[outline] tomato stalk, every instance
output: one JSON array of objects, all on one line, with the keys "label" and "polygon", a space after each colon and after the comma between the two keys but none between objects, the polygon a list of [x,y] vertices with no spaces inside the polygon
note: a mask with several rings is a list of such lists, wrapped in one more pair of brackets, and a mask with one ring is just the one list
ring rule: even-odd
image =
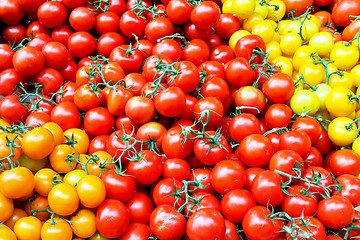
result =
[{"label": "tomato stalk", "polygon": [[267,2],[265,1],[267,0],[260,0],[259,3],[261,6],[266,5],[269,7],[274,7],[276,11],[279,10],[279,6],[275,4],[271,4]]},{"label": "tomato stalk", "polygon": [[[16,156],[15,155],[14,148],[20,148],[21,146],[15,144],[15,142],[18,136],[15,136],[15,138],[11,140],[6,136],[6,142],[7,140],[6,146],[8,146],[10,150],[10,154],[7,156],[1,159],[0,158],[0,163],[4,163],[2,162],[7,161],[10,165],[10,167],[11,169],[17,167],[15,162],[14,162],[10,159]],[[8,170],[6,169],[9,165],[6,163],[4,164],[2,164],[1,167],[4,167],[5,165],[5,169],[1,168],[0,171],[4,170]]]},{"label": "tomato stalk", "polygon": [[33,40],[33,32],[30,32],[31,36],[30,38],[25,38],[16,46],[15,47],[15,42],[11,44],[10,43],[10,47],[11,47],[13,51],[16,51],[23,47],[25,47],[29,42]]},{"label": "tomato stalk", "polygon": [[266,136],[272,133],[278,133],[276,134],[281,135],[285,132],[289,132],[290,130],[286,127],[281,127],[279,128],[274,128],[264,133],[263,136]]},{"label": "tomato stalk", "polygon": [[[24,87],[23,83],[20,82],[20,83],[16,85],[15,90],[16,88],[16,92],[14,93],[18,93],[19,91],[24,92],[18,97],[22,100],[19,101],[24,105],[26,103],[32,103],[34,106],[35,107],[30,110],[35,110],[40,109],[39,105],[41,101],[45,101],[50,103],[50,104],[54,105],[58,104],[54,101],[54,99],[56,96],[56,94],[54,94],[49,98],[45,98],[45,97],[41,95],[40,91],[43,89],[43,85],[39,83],[32,83],[32,86],[36,87],[34,92],[28,92]],[[35,102],[31,99],[36,98],[39,100],[36,102]]]},{"label": "tomato stalk", "polygon": [[73,224],[72,221],[69,220],[65,218],[61,215],[54,213],[56,212],[51,211],[49,206],[45,209],[38,209],[34,210],[32,206],[32,202],[35,200],[36,196],[35,194],[33,197],[28,200],[30,209],[31,211],[31,216],[35,216],[37,213],[46,212],[51,214],[50,219],[51,219],[51,223],[49,224],[53,225],[57,223],[58,219],[56,220],[54,220],[54,217],[58,217],[62,219],[71,225]]},{"label": "tomato stalk", "polygon": [[[276,169],[274,171],[282,176],[286,177],[290,180],[281,184],[284,193],[291,196],[286,190],[291,184],[294,180],[298,180],[307,183],[307,187],[304,191],[303,193],[308,195],[311,194],[320,194],[323,198],[327,198],[331,197],[331,192],[334,190],[339,192],[342,188],[342,185],[330,174],[331,178],[338,183],[336,184],[332,184],[328,186],[321,185],[321,181],[327,179],[330,175],[322,177],[321,174],[317,175],[313,171],[312,174],[313,174],[311,178],[302,178],[301,174],[302,170],[295,166],[294,165],[293,171],[294,169],[295,175],[289,174]],[[314,185],[320,187],[324,190],[325,194],[325,195],[321,193],[317,192],[309,192],[312,185]]]},{"label": "tomato stalk", "polygon": [[[257,47],[254,49],[253,50],[253,54],[251,58],[249,60],[250,66],[251,64],[252,69],[254,69],[257,67],[261,67],[259,76],[258,77],[251,86],[256,87],[258,86],[258,81],[260,80],[261,76],[265,76],[266,79],[269,79],[272,75],[273,73],[277,71],[276,69],[275,71],[275,64],[271,65],[268,61],[269,53],[267,53],[265,54],[261,48]],[[256,58],[254,57],[259,56],[263,58],[263,62],[262,64],[258,64],[250,63]],[[265,69],[266,71],[266,72],[264,71]]]},{"label": "tomato stalk", "polygon": [[157,40],[157,42],[159,42],[165,39],[171,39],[175,40],[173,39],[178,38],[182,40],[184,45],[180,44],[180,45],[182,49],[187,45],[189,44],[189,42],[185,37],[178,33],[174,33],[173,35],[165,36]]},{"label": "tomato stalk", "polygon": [[300,25],[299,34],[303,42],[305,40],[302,30],[303,32],[304,25],[306,20],[310,20],[309,16],[310,12],[314,10],[314,8],[312,7],[308,7],[306,11],[306,12],[299,16],[295,18],[294,15],[294,14],[296,11],[297,10],[293,10],[289,12],[288,16],[294,21],[298,20],[300,21]]},{"label": "tomato stalk", "polygon": [[329,73],[328,66],[329,64],[334,62],[335,61],[331,61],[323,59],[317,54],[315,53],[311,53],[310,57],[314,58],[313,59],[313,63],[315,64],[319,64],[323,65],[323,66],[325,70],[325,83],[328,84],[330,76],[333,74],[339,74],[341,76],[340,74],[343,74],[339,71],[336,71],[332,73]]},{"label": "tomato stalk", "polygon": [[157,72],[156,70],[155,76],[159,74],[162,70],[164,72],[152,82],[151,86],[153,89],[153,91],[144,96],[147,97],[151,96],[151,99],[154,98],[155,94],[159,88],[165,89],[161,84],[162,80],[166,77],[171,76],[175,76],[175,77],[180,73],[174,66],[178,64],[178,62],[174,62],[174,63],[168,65],[162,63],[160,56],[159,55],[159,60],[156,64]]},{"label": "tomato stalk", "polygon": [[91,6],[95,8],[91,10],[93,11],[91,12],[97,13],[98,10],[101,10],[102,12],[106,12],[110,4],[110,0],[97,0],[95,1],[90,1],[86,2]]},{"label": "tomato stalk", "polygon": [[11,126],[0,126],[0,130],[1,130],[5,133],[10,133],[21,134],[29,132],[31,128],[32,129],[36,127],[32,126],[28,126],[24,125],[21,121],[19,125],[14,124]]},{"label": "tomato stalk", "polygon": [[144,6],[143,1],[144,0],[137,0],[135,5],[131,9],[133,12],[134,10],[135,15],[139,17],[140,18],[146,19],[147,18],[143,16],[144,13],[148,13],[148,12],[152,13],[152,14],[154,18],[159,17],[162,15],[166,15],[166,12],[157,12],[158,7],[157,7],[154,2],[154,5],[149,7]]}]

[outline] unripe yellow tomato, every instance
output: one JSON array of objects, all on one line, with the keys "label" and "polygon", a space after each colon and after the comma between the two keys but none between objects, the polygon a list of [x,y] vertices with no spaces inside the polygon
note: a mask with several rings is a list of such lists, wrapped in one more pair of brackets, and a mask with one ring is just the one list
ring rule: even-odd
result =
[{"label": "unripe yellow tomato", "polygon": [[334,46],[334,41],[332,37],[331,33],[327,32],[319,32],[317,33],[316,33],[310,38],[309,45],[310,46],[315,49],[315,50],[319,55],[321,57],[327,57]]},{"label": "unripe yellow tomato", "polygon": [[293,69],[292,64],[289,58],[282,56],[276,57],[273,61],[274,64],[281,69],[281,72],[284,73],[289,74],[287,75],[292,76]]},{"label": "unripe yellow tomato", "polygon": [[359,60],[359,52],[358,48],[350,45],[348,46],[340,45],[336,45],[331,51],[330,56],[330,60],[334,62],[335,66],[340,70],[345,70],[350,69],[356,65],[356,64]]},{"label": "unripe yellow tomato", "polygon": [[282,55],[281,49],[280,47],[280,43],[276,41],[270,41],[266,46],[266,52],[269,53],[268,60],[269,61],[271,62],[276,58]]},{"label": "unripe yellow tomato", "polygon": [[297,49],[302,46],[302,41],[300,35],[292,32],[293,33],[288,33],[283,36],[280,41],[280,44],[281,50],[285,56],[292,57]]}]

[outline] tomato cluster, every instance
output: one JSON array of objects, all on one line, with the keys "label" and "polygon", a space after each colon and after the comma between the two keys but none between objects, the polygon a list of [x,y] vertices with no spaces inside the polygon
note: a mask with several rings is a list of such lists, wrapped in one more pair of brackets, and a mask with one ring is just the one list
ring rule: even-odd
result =
[{"label": "tomato cluster", "polygon": [[314,239],[318,240],[357,239],[360,235],[360,140],[358,123],[360,119],[360,2],[356,0],[132,0],[1,0],[0,8],[0,240],[73,240],[141,239],[238,240]]}]

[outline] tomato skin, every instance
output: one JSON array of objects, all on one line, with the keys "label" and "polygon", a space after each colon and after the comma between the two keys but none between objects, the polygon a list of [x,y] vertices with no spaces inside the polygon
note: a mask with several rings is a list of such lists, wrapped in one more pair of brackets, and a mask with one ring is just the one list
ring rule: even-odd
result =
[{"label": "tomato skin", "polygon": [[[334,229],[340,229],[349,225],[353,221],[355,213],[354,208],[351,203],[347,198],[340,196],[333,196],[323,200],[319,202],[317,209],[317,218],[327,227]],[[342,217],[335,220],[333,217],[335,216]]]},{"label": "tomato skin", "polygon": [[301,191],[307,189],[303,187],[298,185],[294,185],[287,189],[287,191],[294,196],[286,195],[285,196],[283,203],[282,201],[281,207],[282,211],[286,212],[287,213],[292,217],[301,217],[302,215],[307,216],[311,216],[315,214],[317,207],[318,203],[316,197],[309,195],[307,196],[303,195]]},{"label": "tomato skin", "polygon": [[130,222],[133,223],[139,223],[148,224],[150,220],[150,217],[154,209],[154,205],[152,201],[148,195],[140,191],[136,191],[130,199],[126,202],[125,206],[129,209],[130,217]]},{"label": "tomato skin", "polygon": [[73,214],[78,208],[79,204],[79,198],[76,190],[74,186],[68,183],[60,183],[56,185],[50,190],[48,197],[49,207],[57,214],[66,216],[69,215]]},{"label": "tomato skin", "polygon": [[42,91],[41,92],[45,95],[51,95],[55,93],[61,86],[63,83],[63,78],[59,71],[55,69],[51,68],[43,68],[40,72],[35,75],[33,81],[36,83],[40,83],[43,87]]},{"label": "tomato skin", "polygon": [[[332,9],[332,15],[334,22],[338,25],[342,26],[346,26],[350,24],[352,19],[352,18],[348,17],[351,15],[356,16],[360,14],[359,2],[355,0],[347,0],[343,1],[335,1],[335,3]],[[346,17],[342,17],[345,16],[346,14]]]},{"label": "tomato skin", "polygon": [[1,55],[0,62],[0,71],[2,71],[9,68],[13,67],[13,63],[12,61],[14,53],[14,52],[11,48],[9,44],[0,43],[0,57]]},{"label": "tomato skin", "polygon": [[321,155],[324,155],[328,153],[331,149],[333,145],[333,144],[328,136],[327,132],[323,127],[320,134],[320,135],[318,139],[314,144],[313,142],[313,146],[320,151]]},{"label": "tomato skin", "polygon": [[188,178],[190,174],[190,166],[188,162],[182,159],[178,158],[172,158],[164,161],[162,174],[163,178],[174,178],[180,181],[188,179]]},{"label": "tomato skin", "polygon": [[[295,166],[299,169],[304,169],[303,159],[299,154],[292,150],[279,150],[271,157],[269,165],[269,169],[273,171],[277,170],[294,176],[296,175],[293,169]],[[289,180],[289,178],[282,176],[284,180],[284,182]]]},{"label": "tomato skin", "polygon": [[306,12],[307,8],[313,5],[314,0],[283,0],[286,6],[286,13],[288,13],[292,10],[296,10],[294,13],[294,15],[295,17],[300,15]]},{"label": "tomato skin", "polygon": [[284,73],[277,73],[272,76],[263,84],[262,89],[262,90],[267,98],[272,102],[277,103],[284,103],[291,99],[295,91],[295,86],[294,82],[290,76]]},{"label": "tomato skin", "polygon": [[[194,143],[194,153],[198,160],[207,165],[214,165],[225,158],[228,153],[231,152],[231,148],[226,139],[224,136],[220,135],[217,140],[217,144],[215,145],[211,142],[206,138],[196,139]],[[211,138],[215,138],[217,133],[214,131],[206,131],[204,136]]]},{"label": "tomato skin", "polygon": [[170,0],[167,5],[166,8],[166,12],[168,17],[174,24],[178,25],[187,23],[190,20],[190,16],[193,9],[193,7],[188,1],[182,0]]},{"label": "tomato skin", "polygon": [[342,196],[346,198],[351,202],[354,207],[358,207],[360,204],[360,190],[359,192],[360,186],[360,179],[354,176],[347,174],[343,174],[337,178],[337,181],[341,184],[342,188],[340,192],[337,191],[333,193],[333,195]]},{"label": "tomato skin", "polygon": [[[258,50],[262,52],[266,55],[266,48],[265,44],[263,40],[260,36],[256,35],[247,35],[238,40],[236,44],[234,49],[236,57],[243,57],[248,60],[250,60],[253,55],[253,51],[256,47],[262,50]],[[258,63],[262,62],[263,58],[259,55],[256,55],[252,61],[254,63]]]},{"label": "tomato skin", "polygon": [[[221,211],[221,207],[219,201],[213,194],[205,192],[198,192],[196,195],[194,194],[191,195],[191,198],[194,198],[195,200],[190,199],[191,204],[188,206],[192,206],[190,208],[190,210],[187,205],[185,205],[184,212],[185,217],[190,217],[195,212],[203,208],[209,208],[217,210],[220,212]],[[196,203],[197,201],[199,201],[197,206]]]},{"label": "tomato skin", "polygon": [[282,224],[281,220],[276,219],[272,220],[266,216],[270,215],[270,211],[266,207],[262,206],[253,206],[245,215],[242,224],[243,229],[246,236],[251,239],[256,240],[276,240],[279,235],[283,224]]},{"label": "tomato skin", "polygon": [[33,47],[27,46],[22,48],[15,52],[15,53],[12,60],[14,67],[21,75],[26,76],[30,76],[34,75],[42,70],[44,66],[44,58],[42,54],[41,55],[41,51]]},{"label": "tomato skin", "polygon": [[280,103],[275,103],[270,106],[267,110],[265,114],[265,120],[266,126],[270,128],[270,129],[275,128],[287,127],[290,123],[293,113],[291,109],[288,105]]},{"label": "tomato skin", "polygon": [[146,24],[146,19],[136,16],[134,11],[126,11],[126,12],[122,14],[119,23],[120,30],[124,33],[125,36],[129,37],[133,37],[132,33],[133,34],[137,36],[142,36],[144,33],[145,28]]},{"label": "tomato skin", "polygon": [[272,156],[274,152],[272,145],[269,139],[262,135],[258,134],[252,134],[247,136],[241,141],[239,146],[236,150],[235,153],[239,158],[244,163],[248,166],[253,167],[265,167],[269,163]]},{"label": "tomato skin", "polygon": [[[25,154],[29,157],[36,160],[42,159],[48,156],[53,150],[55,146],[55,141],[52,133],[47,129],[43,127],[38,127],[33,129],[24,135],[21,141],[22,143],[22,149]],[[41,151],[39,151],[39,149],[43,149],[41,148],[45,148]]]},{"label": "tomato skin", "polygon": [[67,49],[66,46],[59,42],[54,41],[46,44],[42,49],[42,53],[44,57],[45,65],[46,67],[51,68],[59,69],[65,66],[68,62],[68,54],[69,54]]},{"label": "tomato skin", "polygon": [[[304,240],[308,239],[308,235],[310,238],[314,238],[318,240],[326,240],[326,230],[324,226],[317,218],[309,216],[306,216],[302,219],[297,219],[292,223],[290,223],[286,226],[291,227],[292,227],[296,226],[296,230],[290,233],[288,231],[286,234],[286,238],[287,240],[294,239],[294,236],[295,238],[300,240]],[[302,223],[306,222],[306,224]]]},{"label": "tomato skin", "polygon": [[170,128],[164,135],[162,143],[162,147],[163,151],[168,158],[185,158],[189,156],[193,151],[194,141],[192,140],[186,140],[184,143],[184,139],[185,140],[183,135],[181,135],[182,131],[181,127],[177,125],[177,127]]},{"label": "tomato skin", "polygon": [[283,180],[279,174],[270,170],[266,170],[257,174],[252,183],[251,190],[253,196],[256,201],[260,204],[264,206],[270,205],[275,207],[280,205],[283,201],[285,196],[280,185]]},{"label": "tomato skin", "polygon": [[151,235],[151,230],[149,226],[142,223],[130,223],[128,227],[124,234],[123,233],[119,239],[120,240],[143,239],[148,239]]},{"label": "tomato skin", "polygon": [[204,30],[211,28],[215,26],[219,19],[221,14],[219,6],[214,2],[210,1],[208,2],[202,2],[195,7],[192,11],[190,17],[192,23],[199,28],[199,29]]},{"label": "tomato skin", "polygon": [[136,182],[141,184],[148,185],[149,185],[155,182],[161,176],[162,170],[162,162],[159,156],[149,150],[143,150],[141,154],[142,158],[140,160],[136,161],[129,161],[129,163],[127,167],[127,173],[133,176],[134,177]]},{"label": "tomato skin", "polygon": [[183,60],[186,60],[192,62],[197,66],[209,59],[210,53],[210,51],[208,46],[206,42],[204,40],[200,39],[194,39],[189,42],[189,44],[184,47],[183,52]]},{"label": "tomato skin", "polygon": [[225,222],[220,212],[214,209],[201,209],[194,213],[188,220],[186,227],[186,234],[192,240],[210,239],[209,240],[221,239],[225,236]]},{"label": "tomato skin", "polygon": [[154,209],[152,213],[150,218],[150,222],[149,226],[153,234],[160,239],[168,240],[175,239],[180,239],[185,234],[186,220],[184,216],[177,212],[175,208],[171,206],[167,205],[161,205]]},{"label": "tomato skin", "polygon": [[252,134],[260,134],[260,124],[258,120],[253,114],[247,113],[243,113],[236,116],[230,121],[229,130],[230,138],[239,143],[246,137]]},{"label": "tomato skin", "polygon": [[0,100],[0,115],[6,122],[18,124],[19,122],[24,121],[27,115],[28,110],[27,109],[20,101],[17,95],[9,95],[7,96],[6,96]]},{"label": "tomato skin", "polygon": [[250,85],[256,80],[256,76],[255,72],[251,67],[247,59],[243,57],[238,57],[226,63],[226,80],[231,84],[234,86],[239,87]]},{"label": "tomato skin", "polygon": [[25,15],[25,11],[18,1],[16,0],[6,0],[4,1],[3,1],[0,7],[0,20],[6,24],[9,25],[14,25],[18,23],[23,17]]},{"label": "tomato skin", "polygon": [[67,17],[67,12],[66,8],[63,4],[62,2],[43,2],[45,3],[41,4],[37,10],[37,15],[40,23],[46,27],[50,28],[54,28],[62,25],[65,21]]},{"label": "tomato skin", "polygon": [[349,149],[340,149],[335,152],[335,153],[331,155],[330,160],[330,167],[333,173],[336,177],[340,176],[344,174],[350,174],[356,176],[360,174],[360,156],[355,152]]},{"label": "tomato skin", "polygon": [[179,194],[181,195],[180,199],[175,196],[171,196],[171,194],[178,192],[182,189],[183,185],[179,180],[172,178],[165,178],[156,183],[157,184],[153,187],[152,194],[152,198],[156,206],[165,205],[173,206],[177,208],[181,207],[185,202],[186,201],[181,198],[185,198],[185,194]]},{"label": "tomato skin", "polygon": [[116,238],[121,236],[126,230],[129,224],[130,219],[129,212],[127,208],[123,203],[118,200],[112,199],[106,199],[98,208],[96,214],[96,225],[99,232],[104,236],[110,238]]},{"label": "tomato skin", "polygon": [[221,194],[224,194],[232,190],[236,189],[240,189],[244,186],[245,182],[245,170],[239,161],[229,160],[222,160],[217,163],[211,172],[210,180],[211,184],[215,191]]},{"label": "tomato skin", "polygon": [[64,131],[71,128],[78,128],[80,125],[81,119],[80,121],[80,116],[79,112],[77,108],[74,103],[68,102],[62,102],[55,106],[51,112],[51,120],[59,125],[63,130]]},{"label": "tomato skin", "polygon": [[165,36],[169,36],[173,34],[174,32],[174,26],[173,24],[168,18],[164,17],[159,17],[150,21],[145,27],[145,34],[147,37],[147,39],[154,43],[156,43],[158,39],[159,39]]},{"label": "tomato skin", "polygon": [[216,33],[222,38],[225,39],[229,39],[234,32],[240,29],[241,25],[239,18],[237,18],[234,14],[228,13],[222,13],[220,17],[218,22],[216,23],[215,28]]},{"label": "tomato skin", "polygon": [[247,211],[256,205],[255,199],[249,191],[242,189],[234,189],[236,190],[232,190],[224,195],[221,201],[221,211],[225,218],[229,220],[234,223],[241,223]]},{"label": "tomato skin", "polygon": [[307,135],[305,131],[299,130],[294,130],[285,133],[281,136],[279,144],[280,148],[281,149],[285,150],[286,149],[292,150],[296,152],[302,157],[305,158],[310,151],[311,147],[311,140],[309,136]]},{"label": "tomato skin", "polygon": [[110,52],[109,61],[110,63],[115,62],[119,64],[122,68],[126,74],[138,72],[142,65],[143,57],[143,56],[142,52],[138,49],[133,49],[136,47],[131,47],[131,51],[128,55],[123,49],[129,49],[129,45],[122,45],[117,47],[116,47]]},{"label": "tomato skin", "polygon": [[[302,173],[302,178],[307,179],[310,181],[310,187],[309,192],[314,193],[314,194],[318,199],[322,199],[322,198],[321,194],[325,195],[325,189],[312,183],[315,176],[320,176],[322,180],[318,182],[325,187],[329,187],[333,182],[332,178],[329,172],[325,169],[321,167],[307,167]],[[309,186],[309,183],[302,181],[300,185],[306,188]]]},{"label": "tomato skin", "polygon": [[95,51],[96,47],[96,41],[94,37],[89,33],[84,31],[80,31],[72,34],[68,39],[68,43],[67,43],[69,51],[72,55],[78,58],[81,58],[86,57],[90,55]]},{"label": "tomato skin", "polygon": [[96,136],[101,135],[106,135],[111,133],[115,124],[115,120],[113,115],[111,115],[109,111],[106,108],[102,107],[96,107],[87,111],[84,118],[84,125],[85,131],[89,134]]}]

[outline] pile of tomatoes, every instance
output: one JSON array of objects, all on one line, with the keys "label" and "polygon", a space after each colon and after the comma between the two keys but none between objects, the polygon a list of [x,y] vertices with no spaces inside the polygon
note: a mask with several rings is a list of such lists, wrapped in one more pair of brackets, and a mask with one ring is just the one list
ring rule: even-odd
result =
[{"label": "pile of tomatoes", "polygon": [[248,239],[252,240],[305,239],[323,240],[356,239],[360,237],[360,141],[358,124],[360,120],[360,2],[355,0],[108,0],[0,0],[0,240],[65,240],[152,239],[227,240]]}]

